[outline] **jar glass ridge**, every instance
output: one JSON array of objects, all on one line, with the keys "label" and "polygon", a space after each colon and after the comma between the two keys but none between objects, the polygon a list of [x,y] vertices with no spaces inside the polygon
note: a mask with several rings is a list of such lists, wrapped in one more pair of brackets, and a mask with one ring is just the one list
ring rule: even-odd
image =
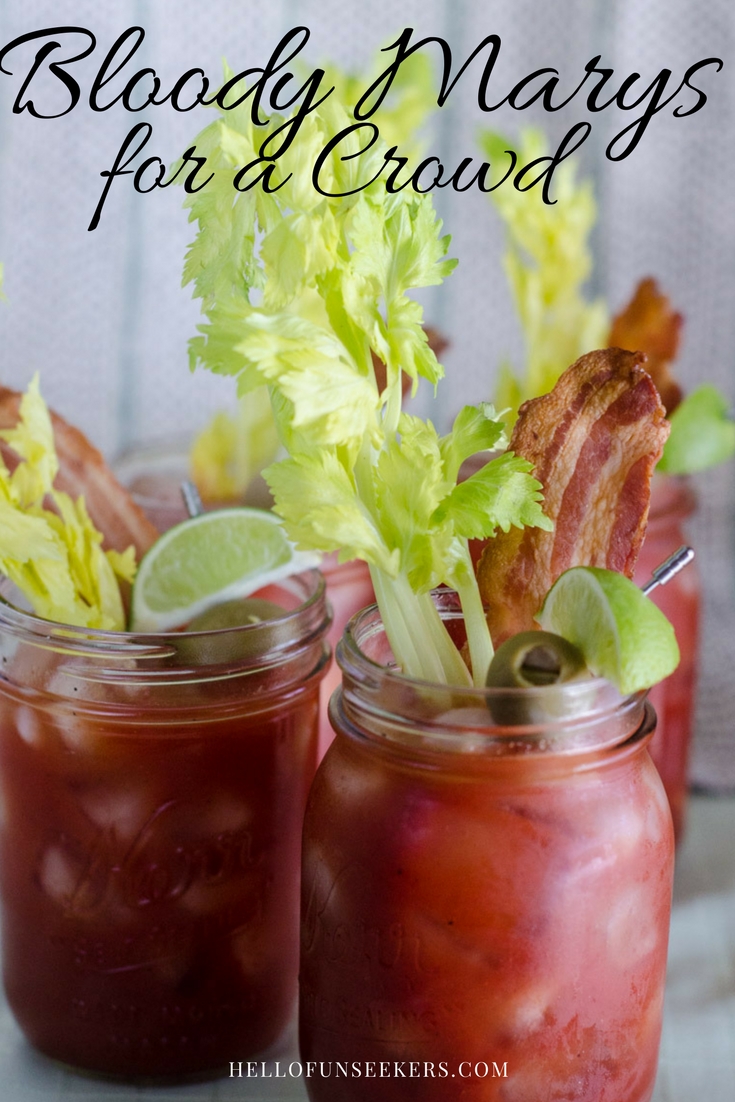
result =
[{"label": "jar glass ridge", "polygon": [[284,607],[284,617],[254,625],[206,632],[151,635],[91,631],[42,621],[5,603],[0,604],[0,760],[3,813],[0,843],[5,987],[12,1010],[26,1035],[42,1052],[71,1065],[125,1078],[175,1079],[212,1072],[224,1074],[234,1053],[258,1055],[278,1041],[290,1019],[296,992],[299,853],[303,805],[315,766],[320,684],[330,657],[325,637],[329,622],[322,577],[315,570],[270,587],[267,596]]},{"label": "jar glass ridge", "polygon": [[[446,686],[405,677],[395,665],[377,605],[365,609],[351,620],[335,653],[342,675],[342,688],[330,702],[330,710],[337,722],[354,723],[362,734],[448,751],[475,752],[497,756],[510,752],[571,754],[587,747],[599,749],[617,744],[643,722],[645,693],[638,693],[624,699],[611,684],[600,677],[551,687],[494,689]],[[451,589],[437,591],[434,602],[456,642],[463,642],[463,620],[458,598]],[[493,718],[504,713],[514,715],[512,725]],[[555,715],[549,715],[548,702],[553,695]]]}]

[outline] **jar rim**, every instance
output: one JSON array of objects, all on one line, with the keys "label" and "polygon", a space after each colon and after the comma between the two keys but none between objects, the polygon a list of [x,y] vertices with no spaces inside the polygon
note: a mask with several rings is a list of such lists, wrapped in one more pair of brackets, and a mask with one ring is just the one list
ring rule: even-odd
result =
[{"label": "jar rim", "polygon": [[[336,659],[344,675],[341,696],[334,704],[334,712],[367,734],[441,750],[500,753],[509,751],[571,753],[594,746],[596,750],[623,742],[640,725],[646,693],[642,691],[624,697],[606,678],[594,677],[562,685],[515,688],[449,686],[406,676],[393,664],[384,664],[363,649],[380,641],[384,654],[388,645],[378,605],[372,605],[352,617],[336,650]],[[443,589],[431,594],[445,623],[462,619],[461,608],[456,592]]]},{"label": "jar rim", "polygon": [[[326,600],[326,583],[320,572],[314,569],[289,576],[277,583],[278,590],[297,604],[273,620],[196,632],[180,631],[155,632],[113,631],[66,624],[44,619],[13,604],[4,592],[0,581],[0,634],[10,635],[23,643],[62,653],[72,662],[109,665],[106,674],[114,674],[116,680],[140,680],[142,673],[158,680],[175,673],[177,679],[207,680],[214,672],[221,677],[283,664],[322,639],[331,621],[331,610]],[[127,669],[132,658],[134,669]]]}]

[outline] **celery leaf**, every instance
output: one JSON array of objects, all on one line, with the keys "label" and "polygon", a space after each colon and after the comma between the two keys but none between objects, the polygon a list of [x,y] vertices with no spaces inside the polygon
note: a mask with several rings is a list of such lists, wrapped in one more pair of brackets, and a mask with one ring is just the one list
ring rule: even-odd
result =
[{"label": "celery leaf", "polygon": [[[589,301],[582,289],[592,270],[592,254],[588,239],[596,219],[596,206],[590,181],[577,182],[575,162],[571,159],[563,161],[554,172],[554,205],[544,204],[540,187],[521,192],[512,187],[500,187],[490,195],[505,227],[507,250],[503,262],[522,329],[525,347],[525,369],[516,372],[506,364],[497,382],[495,396],[498,405],[516,410],[523,401],[548,392],[568,365],[593,348],[606,347],[609,323],[603,299]],[[547,153],[546,140],[539,130],[523,128],[517,148],[521,166]],[[481,132],[479,143],[492,162],[503,163],[506,150],[515,145],[492,131]]]},{"label": "celery leaf", "polygon": [[102,534],[94,527],[82,497],[75,501],[52,486],[58,467],[51,420],[35,375],[21,401],[19,422],[14,428],[0,432],[0,436],[20,460],[12,474],[0,456],[0,569],[24,594],[37,614],[47,619],[73,625],[104,629],[121,630],[125,627],[125,615],[117,577],[132,580],[135,570],[133,548],[123,554],[102,551]]},{"label": "celery leaf", "polygon": [[506,533],[512,526],[519,527],[531,526],[552,530],[552,522],[544,515],[541,505],[543,498],[541,485],[531,474],[532,464],[509,451],[491,460],[467,480],[458,484],[437,509],[434,519],[438,521],[449,519],[453,522],[457,534],[467,538],[486,538],[499,528]]},{"label": "celery leaf", "polygon": [[702,384],[683,399],[670,417],[671,431],[656,469],[671,474],[689,474],[708,469],[730,458],[735,452],[735,427],[728,400],[713,384]]},{"label": "celery leaf", "polygon": [[456,417],[450,434],[440,440],[439,445],[444,462],[446,475],[451,481],[455,480],[462,464],[465,460],[480,452],[507,447],[507,439],[503,422],[498,420],[494,407],[488,403],[481,403],[477,406],[464,406]]},{"label": "celery leaf", "polygon": [[[207,320],[190,346],[192,364],[235,376],[241,396],[267,384],[279,437],[291,455],[264,472],[289,536],[303,549],[339,552],[342,560],[358,556],[368,562],[391,645],[406,674],[464,685],[470,677],[430,598],[429,590],[442,583],[455,584],[466,612],[475,680],[481,684],[492,650],[467,545],[468,535],[485,537],[512,524],[548,524],[541,510],[538,484],[514,456],[505,459],[464,490],[456,484],[460,465],[470,454],[504,445],[503,426],[490,406],[460,411],[451,434],[440,438],[433,425],[401,412],[401,373],[436,386],[444,374],[423,330],[423,310],[413,291],[441,283],[455,266],[430,197],[407,189],[388,194],[381,172],[388,149],[381,137],[368,145],[363,132],[351,131],[348,107],[331,94],[303,120],[294,142],[271,163],[281,184],[264,206],[217,194],[211,201],[188,199],[199,233],[187,256],[185,279],[193,281]],[[226,124],[204,131],[204,148],[225,180],[252,151],[255,143],[246,107],[233,110]],[[312,166],[335,138],[332,153],[321,159],[320,193],[313,187]],[[259,140],[284,124],[274,115]],[[384,383],[375,372],[374,357],[385,366]]]},{"label": "celery leaf", "polygon": [[284,519],[290,536],[304,550],[339,551],[341,562],[357,557],[379,566],[391,576],[397,573],[399,556],[397,551],[390,551],[360,500],[351,477],[332,451],[324,449],[314,454],[288,458],[267,468],[264,474],[273,494],[277,510]]}]

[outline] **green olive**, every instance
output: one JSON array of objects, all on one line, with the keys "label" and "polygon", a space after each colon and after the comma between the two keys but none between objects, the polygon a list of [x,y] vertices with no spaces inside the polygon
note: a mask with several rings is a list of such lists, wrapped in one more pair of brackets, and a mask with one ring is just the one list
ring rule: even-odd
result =
[{"label": "green olive", "polygon": [[[204,611],[190,622],[178,645],[179,655],[191,665],[226,664],[250,657],[277,644],[288,640],[293,631],[289,624],[275,622],[286,615],[286,610],[272,602],[257,598],[249,598],[225,601]],[[266,632],[252,632],[227,630],[252,626],[273,621],[273,627]]]},{"label": "green olive", "polygon": [[578,648],[560,636],[548,632],[532,630],[513,635],[498,648],[489,667],[486,683],[488,687],[522,688],[562,683],[577,679],[588,671],[583,656]]},{"label": "green olive", "polygon": [[276,618],[284,615],[284,609],[270,601],[257,598],[246,598],[226,601],[211,607],[194,618],[189,624],[187,630],[191,632],[200,632],[247,626]]},{"label": "green olive", "polygon": [[489,701],[489,707],[496,722],[506,725],[542,724],[562,717],[571,705],[568,694],[566,698],[555,687],[588,679],[590,675],[580,649],[561,637],[548,632],[532,630],[520,633],[508,639],[497,650],[488,669],[486,684],[489,688],[517,690],[543,688],[546,692],[525,694],[521,692],[501,694]]}]

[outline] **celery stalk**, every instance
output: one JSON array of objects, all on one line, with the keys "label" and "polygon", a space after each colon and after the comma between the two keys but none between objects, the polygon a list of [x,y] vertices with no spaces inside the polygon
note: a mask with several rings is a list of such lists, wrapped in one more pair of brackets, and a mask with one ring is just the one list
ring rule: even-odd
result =
[{"label": "celery stalk", "polygon": [[[380,170],[387,146],[379,140],[365,151],[354,134],[341,139],[320,177],[328,197],[314,191],[310,170],[325,145],[350,127],[350,115],[329,95],[302,123],[298,139],[274,162],[280,187],[270,193],[232,191],[231,180],[241,164],[254,160],[268,129],[256,135],[245,104],[207,128],[195,141],[215,172],[211,187],[186,199],[199,232],[188,253],[184,279],[193,281],[207,320],[191,344],[191,363],[237,378],[239,394],[267,384],[279,435],[290,454],[264,471],[288,533],[300,548],[339,553],[342,561],[359,556],[369,564],[377,598],[395,658],[406,674],[435,682],[468,686],[471,676],[434,607],[430,590],[443,583],[458,590],[466,616],[475,681],[482,681],[493,649],[469,559],[468,539],[491,537],[499,527],[550,524],[542,513],[540,487],[526,461],[507,455],[491,461],[480,473],[459,486],[456,476],[465,457],[503,445],[503,426],[489,405],[462,408],[450,433],[440,437],[433,425],[401,411],[401,372],[435,386],[444,374],[422,329],[423,309],[409,294],[415,288],[441,283],[454,267],[429,195],[387,192]],[[373,354],[385,364],[387,384],[380,389],[372,365]],[[285,121],[275,114],[269,127],[277,128]]]}]

